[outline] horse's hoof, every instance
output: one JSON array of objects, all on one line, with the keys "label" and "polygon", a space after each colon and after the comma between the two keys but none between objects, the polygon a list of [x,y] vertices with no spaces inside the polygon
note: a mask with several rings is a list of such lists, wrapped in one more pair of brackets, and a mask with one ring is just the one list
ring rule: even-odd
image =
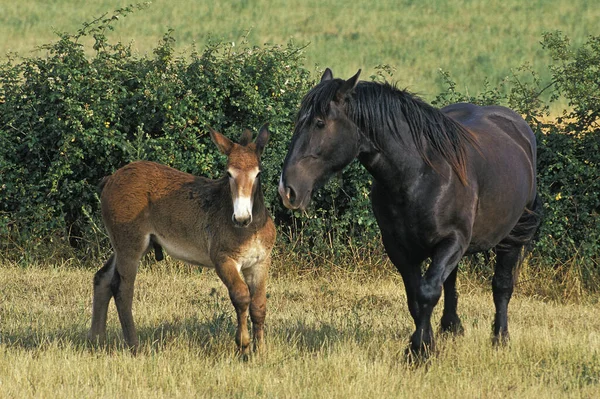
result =
[{"label": "horse's hoof", "polygon": [[405,351],[405,358],[407,363],[414,366],[419,366],[425,364],[430,358],[433,352],[432,344],[428,346],[423,344],[416,348],[412,345],[408,346]]},{"label": "horse's hoof", "polygon": [[497,348],[504,347],[508,345],[510,340],[509,337],[510,339],[508,332],[504,333],[495,335],[492,339],[492,345]]}]

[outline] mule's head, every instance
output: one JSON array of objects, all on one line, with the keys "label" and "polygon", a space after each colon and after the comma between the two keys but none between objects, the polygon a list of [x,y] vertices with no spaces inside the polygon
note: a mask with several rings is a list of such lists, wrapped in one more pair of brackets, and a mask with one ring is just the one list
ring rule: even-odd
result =
[{"label": "mule's head", "polygon": [[260,130],[255,141],[252,143],[252,132],[246,129],[242,134],[239,144],[233,142],[226,137],[214,130],[210,128],[210,134],[213,141],[221,152],[228,157],[227,165],[226,169],[233,203],[233,209],[232,220],[235,226],[240,227],[247,227],[252,221],[252,217],[255,195],[260,188],[259,177],[261,172],[260,165],[260,156],[269,139],[269,133],[266,124]]},{"label": "mule's head", "polygon": [[309,91],[303,100],[298,114],[289,150],[285,159],[278,190],[285,206],[290,209],[307,209],[313,191],[326,183],[331,176],[345,168],[359,153],[359,127],[346,116],[346,102],[358,81],[360,70],[348,80],[334,79],[330,69],[326,69],[319,84]]}]

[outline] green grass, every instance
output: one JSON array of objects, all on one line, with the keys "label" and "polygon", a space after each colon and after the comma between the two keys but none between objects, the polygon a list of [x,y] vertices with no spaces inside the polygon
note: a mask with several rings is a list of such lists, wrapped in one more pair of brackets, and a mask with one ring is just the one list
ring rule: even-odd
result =
[{"label": "green grass", "polygon": [[[543,31],[561,30],[576,43],[582,43],[589,35],[599,35],[600,7],[590,0],[537,0],[526,2],[519,0],[454,0],[351,2],[340,1],[266,0],[225,0],[217,2],[188,0],[174,1],[157,0],[147,10],[139,11],[119,22],[110,38],[132,44],[140,54],[150,53],[169,26],[174,28],[180,54],[189,53],[191,44],[195,42],[200,49],[210,37],[238,43],[246,34],[250,44],[261,45],[266,42],[282,44],[292,40],[298,44],[309,44],[305,51],[307,68],[332,66],[334,75],[347,78],[361,68],[367,78],[378,64],[388,64],[398,68],[394,78],[398,84],[431,99],[441,90],[440,68],[449,71],[458,83],[460,91],[481,92],[486,77],[495,86],[515,68],[528,61],[544,77],[548,78],[547,66],[549,61],[539,44]],[[83,23],[132,1],[101,0],[93,2],[77,0],[15,2],[0,0],[0,58],[8,51],[15,51],[28,56],[34,48],[55,39],[53,30],[75,32]]]},{"label": "green grass", "polygon": [[[266,354],[243,363],[234,355],[234,313],[224,288],[212,270],[199,270],[173,262],[142,266],[138,275],[134,312],[141,341],[141,350],[136,358],[123,349],[121,333],[113,304],[109,309],[108,344],[104,349],[90,347],[84,342],[91,311],[92,269],[67,264],[20,267],[5,262],[0,268],[0,397],[125,397],[129,398],[184,397],[368,398],[392,397],[479,398],[591,398],[600,396],[600,322],[597,298],[587,297],[576,302],[539,300],[517,290],[510,307],[511,344],[507,347],[493,350],[490,340],[493,306],[489,288],[461,273],[459,310],[466,330],[463,337],[438,339],[438,352],[425,367],[410,367],[402,356],[413,325],[405,304],[404,291],[400,277],[387,266],[381,271],[340,272],[301,274],[284,271],[286,265],[277,263],[269,288]],[[434,314],[436,326],[440,316],[440,305]]]}]

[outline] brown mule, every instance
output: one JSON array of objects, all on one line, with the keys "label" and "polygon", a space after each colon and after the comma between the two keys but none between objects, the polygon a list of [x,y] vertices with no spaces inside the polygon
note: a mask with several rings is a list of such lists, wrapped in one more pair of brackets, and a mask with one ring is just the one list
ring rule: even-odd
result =
[{"label": "brown mule", "polygon": [[162,258],[162,247],[173,257],[193,264],[214,268],[227,288],[237,314],[236,342],[240,354],[248,355],[250,340],[247,323],[248,313],[252,321],[254,350],[260,349],[263,344],[263,329],[266,312],[266,282],[276,235],[274,224],[265,206],[260,181],[260,156],[270,137],[266,125],[261,128],[256,140],[252,142],[252,132],[245,130],[238,145],[212,129],[209,135],[222,153],[228,156],[227,176],[216,180],[194,176],[160,164],[146,161],[132,162],[103,180],[101,199],[102,215],[114,252],[94,277],[93,312],[88,339],[95,342],[105,340],[107,311],[110,298],[114,297],[126,344],[135,352],[139,343],[132,314],[132,305],[136,273],[141,258],[151,249],[155,249],[158,261]]}]

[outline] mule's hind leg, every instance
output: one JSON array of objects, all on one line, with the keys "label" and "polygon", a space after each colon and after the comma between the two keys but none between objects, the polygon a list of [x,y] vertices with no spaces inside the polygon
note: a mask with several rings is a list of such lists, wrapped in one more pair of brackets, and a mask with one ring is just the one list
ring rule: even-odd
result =
[{"label": "mule's hind leg", "polygon": [[111,283],[111,289],[112,289],[118,314],[124,337],[126,343],[132,350],[135,353],[139,344],[132,313],[132,309],[134,293],[134,285],[140,257],[124,256],[116,254],[116,272]]},{"label": "mule's hind leg", "polygon": [[88,340],[92,342],[104,342],[106,333],[106,328],[107,312],[110,300],[113,295],[111,289],[111,283],[115,270],[115,255],[113,253],[101,269],[96,272],[93,281],[93,294],[92,317],[91,327],[88,333]]},{"label": "mule's hind leg", "polygon": [[508,247],[496,248],[496,263],[494,276],[492,282],[493,297],[496,311],[493,329],[494,336],[493,341],[494,344],[503,344],[507,342],[509,337],[508,326],[508,318],[507,313],[508,309],[508,305],[512,295],[514,286],[514,270],[519,261],[522,246]]},{"label": "mule's hind leg", "polygon": [[440,326],[442,332],[447,332],[455,334],[462,334],[464,331],[461,321],[457,313],[458,295],[456,288],[456,283],[458,268],[456,266],[448,276],[443,285],[444,299],[444,308]]},{"label": "mule's hind leg", "polygon": [[261,351],[264,346],[264,322],[266,315],[266,284],[269,266],[270,266],[270,260],[243,270],[244,277],[249,289],[251,300],[249,309],[253,332],[253,341],[254,351]]},{"label": "mule's hind leg", "polygon": [[247,322],[248,316],[248,310],[251,299],[249,290],[247,285],[243,280],[238,270],[236,262],[227,257],[226,259],[216,262],[216,271],[218,275],[227,288],[233,305],[236,311],[237,319],[236,343],[240,355],[247,356],[249,349],[250,339]]},{"label": "mule's hind leg", "polygon": [[113,293],[118,314],[124,337],[126,343],[132,350],[135,354],[139,343],[132,313],[132,309],[134,293],[134,285],[139,264],[149,245],[149,237],[123,231],[120,237],[113,237],[115,252],[115,273],[111,282],[111,289]]}]

